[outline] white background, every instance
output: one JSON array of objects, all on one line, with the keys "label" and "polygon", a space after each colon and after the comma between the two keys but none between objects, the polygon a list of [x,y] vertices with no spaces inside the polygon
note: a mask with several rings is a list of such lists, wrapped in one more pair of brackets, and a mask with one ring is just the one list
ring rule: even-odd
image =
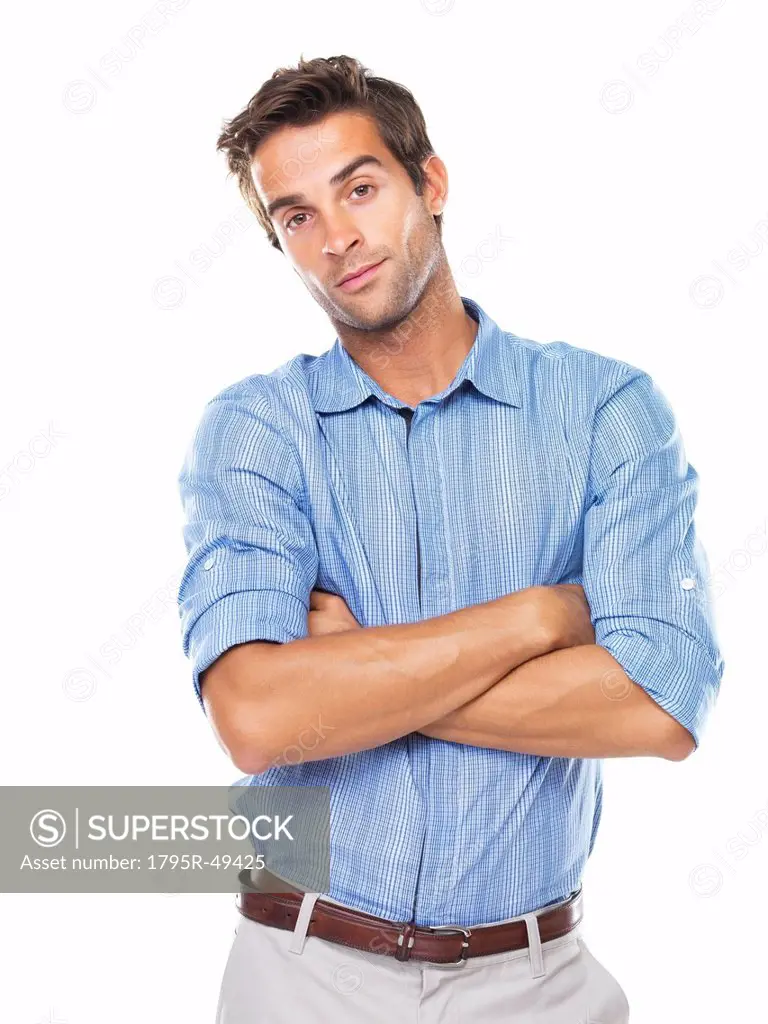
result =
[{"label": "white background", "polygon": [[[3,539],[3,707],[0,758],[3,784],[229,784],[240,775],[220,750],[193,693],[190,667],[182,655],[175,591],[185,558],[176,474],[205,402],[223,387],[252,373],[271,370],[300,351],[319,354],[334,342],[334,330],[279,252],[269,246],[214,149],[222,119],[236,114],[274,69],[307,57],[346,53],[413,90],[451,179],[444,240],[460,293],[475,298],[502,328],[539,341],[562,340],[631,362],[651,373],[670,400],[701,482],[698,529],[712,566],[718,633],[727,664],[722,691],[699,752],[681,764],[647,758],[606,760],[604,821],[584,879],[586,941],[626,989],[634,1024],[758,1020],[765,1011],[768,832],[765,641],[768,570],[765,373],[768,226],[765,22],[759,0],[709,0],[710,12],[683,0],[518,4],[457,0],[275,5],[187,0],[165,15],[136,2],[15,5],[6,36],[3,141],[6,283],[0,446],[0,527]],[[211,1022],[236,919],[233,895],[34,895],[0,895],[3,942],[0,1019],[10,1024]]]}]

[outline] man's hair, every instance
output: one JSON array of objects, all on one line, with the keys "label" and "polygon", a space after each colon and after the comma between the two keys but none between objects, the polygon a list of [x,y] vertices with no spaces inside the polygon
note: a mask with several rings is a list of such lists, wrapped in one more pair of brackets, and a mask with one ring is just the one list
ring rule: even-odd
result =
[{"label": "man's hair", "polygon": [[[375,120],[382,141],[407,172],[418,196],[422,194],[425,177],[420,163],[435,152],[428,137],[424,117],[411,92],[399,83],[373,75],[359,60],[343,55],[305,60],[302,55],[296,68],[279,68],[266,80],[241,113],[225,123],[215,148],[226,153],[230,176],[236,175],[241,195],[264,229],[272,246],[283,251],[266,210],[256,190],[251,174],[251,161],[258,146],[269,136],[283,126],[307,127],[337,112],[358,112]],[[439,233],[442,233],[442,213],[434,216]],[[290,168],[286,168],[286,175],[290,178]]]}]

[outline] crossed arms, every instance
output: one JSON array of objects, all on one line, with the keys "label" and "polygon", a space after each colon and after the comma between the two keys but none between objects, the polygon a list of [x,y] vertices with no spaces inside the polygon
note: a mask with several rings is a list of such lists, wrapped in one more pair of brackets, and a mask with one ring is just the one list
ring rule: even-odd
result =
[{"label": "crossed arms", "polygon": [[533,587],[490,602],[412,624],[352,629],[297,639],[288,644],[248,643],[231,648],[204,673],[203,699],[209,719],[222,745],[240,769],[253,775],[271,766],[295,762],[297,747],[306,761],[335,756],[382,744],[413,731],[452,741],[542,755],[581,757],[652,755],[682,759],[693,746],[691,735],[629,678],[606,650],[589,641],[591,624],[579,598],[580,587]]},{"label": "crossed arms", "polygon": [[[301,490],[300,470],[272,421],[270,408],[239,397],[209,405],[193,458],[185,468],[193,557],[180,591],[186,648],[194,655],[197,692],[221,744],[241,771],[255,775],[278,763],[294,763],[297,747],[304,760],[322,759],[371,748],[413,732],[455,742],[555,757],[657,756],[680,761],[697,747],[724,665],[714,637],[706,586],[708,566],[693,527],[698,475],[687,462],[670,408],[647,374],[632,369],[596,411],[593,423],[588,502],[584,515],[582,584],[529,587],[484,603],[414,623],[358,628],[307,636],[310,599],[318,564],[312,526],[293,496]],[[243,436],[242,465],[217,464],[222,445],[212,444],[227,430]],[[225,552],[214,572],[198,571],[210,550]]]}]

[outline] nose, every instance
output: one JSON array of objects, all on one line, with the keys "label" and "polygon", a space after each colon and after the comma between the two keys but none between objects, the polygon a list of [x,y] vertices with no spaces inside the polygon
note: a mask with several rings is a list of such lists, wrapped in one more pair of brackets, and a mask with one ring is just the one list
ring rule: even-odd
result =
[{"label": "nose", "polygon": [[325,216],[325,241],[322,250],[323,254],[343,256],[356,245],[362,243],[362,235],[353,218],[343,211],[337,211],[331,216]]}]

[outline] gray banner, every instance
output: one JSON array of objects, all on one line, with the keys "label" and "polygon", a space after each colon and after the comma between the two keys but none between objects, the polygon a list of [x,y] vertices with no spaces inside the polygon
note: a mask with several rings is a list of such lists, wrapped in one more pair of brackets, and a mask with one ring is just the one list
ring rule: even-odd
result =
[{"label": "gray banner", "polygon": [[328,787],[261,786],[242,783],[227,787],[173,786],[0,787],[2,838],[0,845],[0,892],[164,892],[240,892],[240,872],[249,872],[255,881],[265,869],[305,891],[328,892],[330,864],[330,795]]}]

